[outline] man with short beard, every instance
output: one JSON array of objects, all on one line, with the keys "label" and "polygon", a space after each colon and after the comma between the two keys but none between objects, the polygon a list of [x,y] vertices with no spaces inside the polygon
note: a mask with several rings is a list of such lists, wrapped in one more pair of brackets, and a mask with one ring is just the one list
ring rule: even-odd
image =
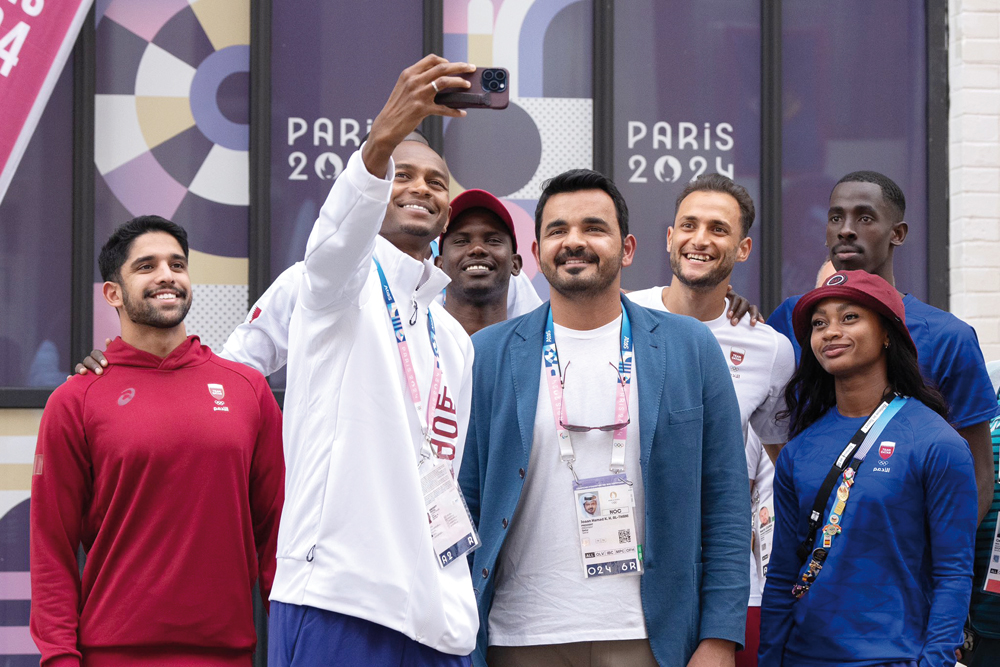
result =
[{"label": "man with short beard", "polygon": [[[42,655],[41,665],[180,664],[214,666],[250,664],[256,641],[252,609],[252,587],[258,576],[265,605],[275,572],[275,550],[283,493],[281,414],[262,374],[215,355],[194,336],[187,336],[183,320],[191,305],[187,234],[180,226],[156,216],[143,216],[127,222],[114,232],[99,255],[105,301],[118,310],[122,334],[106,350],[111,366],[100,375],[75,376],[55,391],[47,403],[40,425],[31,489],[31,633]],[[88,556],[81,578],[77,551],[81,543]]]},{"label": "man with short beard", "polygon": [[[533,255],[551,287],[551,301],[523,317],[488,327],[474,336],[473,398],[465,452],[459,478],[484,546],[473,554],[473,577],[479,605],[480,630],[473,664],[501,667],[546,665],[733,666],[735,647],[742,643],[749,583],[746,560],[750,544],[750,501],[737,399],[717,342],[706,327],[693,319],[641,308],[620,293],[621,270],[632,262],[636,239],[628,233],[628,208],[614,184],[596,171],[570,170],[546,184],[537,206]],[[589,495],[598,496],[593,516],[582,508]],[[593,609],[603,610],[599,624],[593,622]]]},{"label": "man with short beard", "polygon": [[751,589],[747,620],[746,650],[737,653],[737,667],[755,667],[760,624],[760,608],[774,528],[761,523],[761,512],[770,513],[773,503],[774,467],[761,445],[783,445],[787,439],[787,423],[778,423],[777,415],[785,409],[783,391],[794,370],[795,364],[791,345],[786,338],[765,324],[752,325],[747,317],[732,327],[727,311],[732,307],[725,297],[734,267],[748,258],[752,245],[749,234],[755,215],[753,202],[746,189],[721,174],[706,174],[688,184],[677,198],[674,223],[667,231],[667,250],[674,279],[669,287],[658,287],[629,293],[629,299],[642,306],[698,319],[710,328],[729,364],[729,370],[739,401],[752,503],[754,546],[750,559]]}]

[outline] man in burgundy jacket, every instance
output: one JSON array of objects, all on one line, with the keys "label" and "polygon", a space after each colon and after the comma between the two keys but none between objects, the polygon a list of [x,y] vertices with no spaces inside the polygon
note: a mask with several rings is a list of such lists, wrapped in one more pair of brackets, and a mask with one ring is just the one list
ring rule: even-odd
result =
[{"label": "man in burgundy jacket", "polygon": [[[246,366],[219,358],[185,330],[183,320],[191,304],[187,235],[181,227],[156,216],[142,216],[120,226],[102,249],[99,260],[105,300],[119,311],[122,334],[106,351],[111,366],[100,375],[75,376],[53,393],[43,413],[36,452],[31,499],[31,633],[41,652],[43,667],[78,665],[250,665],[256,641],[252,615],[252,586],[259,577],[265,604],[274,574],[277,531],[283,497],[283,466],[280,411],[262,375]],[[81,543],[88,555],[81,579],[76,554]]]}]

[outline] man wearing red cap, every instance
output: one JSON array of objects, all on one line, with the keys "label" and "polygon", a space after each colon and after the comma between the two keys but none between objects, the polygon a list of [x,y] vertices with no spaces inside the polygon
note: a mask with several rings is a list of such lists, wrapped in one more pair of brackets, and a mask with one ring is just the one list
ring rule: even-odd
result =
[{"label": "man wearing red cap", "polygon": [[[489,325],[504,321],[508,318],[508,289],[512,278],[520,274],[522,260],[517,251],[517,244],[513,221],[508,210],[499,199],[484,190],[466,190],[452,201],[450,221],[439,241],[440,254],[434,262],[453,280],[446,289],[444,300],[445,309],[459,321],[470,335]],[[533,307],[541,304],[537,297]]]}]

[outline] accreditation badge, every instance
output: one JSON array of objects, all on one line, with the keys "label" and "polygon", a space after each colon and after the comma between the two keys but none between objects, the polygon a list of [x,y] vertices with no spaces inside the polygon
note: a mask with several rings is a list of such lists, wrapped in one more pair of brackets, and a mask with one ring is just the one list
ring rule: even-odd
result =
[{"label": "accreditation badge", "polygon": [[998,520],[994,533],[989,562],[987,565],[986,574],[982,590],[987,593],[1000,595],[1000,520]]},{"label": "accreditation badge", "polygon": [[573,487],[585,576],[589,578],[593,577],[619,575],[637,575],[642,573],[642,548],[638,541],[635,519],[635,501],[632,485],[628,483],[625,473],[574,481]]},{"label": "accreditation badge", "polygon": [[463,496],[447,462],[435,457],[431,457],[422,461],[418,467],[435,555],[442,569],[479,547],[481,543]]},{"label": "accreditation badge", "polygon": [[761,581],[766,579],[773,540],[775,522],[772,495],[764,502],[760,501],[759,493],[754,489],[755,495],[753,505],[753,554],[758,576]]}]

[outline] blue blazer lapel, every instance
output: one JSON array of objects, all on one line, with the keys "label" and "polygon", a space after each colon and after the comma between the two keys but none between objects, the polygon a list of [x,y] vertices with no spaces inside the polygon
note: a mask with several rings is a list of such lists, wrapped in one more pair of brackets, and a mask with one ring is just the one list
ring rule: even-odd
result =
[{"label": "blue blazer lapel", "polygon": [[549,307],[547,302],[524,317],[515,329],[510,345],[510,370],[517,410],[517,422],[525,459],[529,461],[536,415],[542,361],[542,344],[546,319]]},{"label": "blue blazer lapel", "polygon": [[623,303],[631,321],[634,341],[636,374],[641,376],[639,390],[640,461],[644,467],[648,460],[658,421],[665,381],[666,351],[664,341],[654,334],[660,323],[645,309],[634,304],[625,297]]}]

